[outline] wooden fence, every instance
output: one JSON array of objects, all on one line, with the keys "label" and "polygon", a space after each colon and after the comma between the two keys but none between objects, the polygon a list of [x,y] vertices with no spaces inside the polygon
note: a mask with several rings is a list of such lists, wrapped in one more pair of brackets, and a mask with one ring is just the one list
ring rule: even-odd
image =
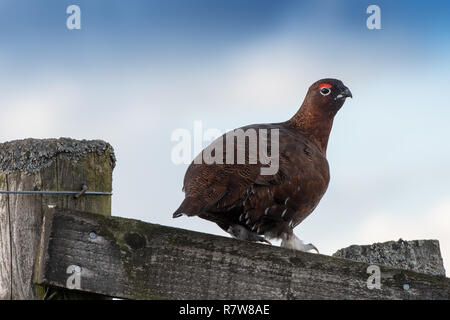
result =
[{"label": "wooden fence", "polygon": [[0,194],[0,299],[104,299],[110,297],[132,299],[450,299],[450,279],[416,272],[380,266],[380,289],[368,287],[368,264],[329,256],[302,252],[153,224],[130,219],[110,216],[112,175],[115,160],[111,146],[101,141],[78,141],[63,139],[59,140],[26,140],[0,145],[0,190],[15,191],[78,191],[83,185],[100,194],[85,194],[76,198],[70,194]]}]

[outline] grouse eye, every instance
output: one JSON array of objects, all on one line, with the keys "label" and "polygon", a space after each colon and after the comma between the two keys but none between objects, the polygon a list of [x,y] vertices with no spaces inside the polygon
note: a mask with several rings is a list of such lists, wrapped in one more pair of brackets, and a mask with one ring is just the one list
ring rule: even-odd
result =
[{"label": "grouse eye", "polygon": [[321,89],[320,92],[323,96],[326,96],[330,94],[331,90],[328,88],[325,87]]}]

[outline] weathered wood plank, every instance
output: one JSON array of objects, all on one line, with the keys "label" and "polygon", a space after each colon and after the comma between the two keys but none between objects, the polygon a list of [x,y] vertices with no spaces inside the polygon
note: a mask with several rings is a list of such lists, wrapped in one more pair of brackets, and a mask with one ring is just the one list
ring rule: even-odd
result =
[{"label": "weathered wood plank", "polygon": [[[75,275],[66,273],[69,267],[78,268],[80,280],[78,289],[122,298],[143,299],[450,299],[450,279],[444,277],[427,275],[404,270],[381,267],[381,289],[367,289],[367,264],[348,260],[242,241],[116,217],[106,217],[63,209],[54,209],[45,216],[36,281],[40,284],[66,287],[69,276]],[[409,284],[409,290],[404,290],[403,284]]]},{"label": "weathered wood plank", "polygon": [[[0,195],[0,300],[4,300],[11,299],[11,254],[10,231],[10,226],[9,199],[8,195]],[[1,172],[0,173],[0,189],[7,190],[7,175]]]},{"label": "weathered wood plank", "polygon": [[[35,292],[32,280],[33,276],[32,272],[34,267],[35,259],[37,251],[37,245],[40,238],[41,223],[42,219],[41,202],[40,196],[36,195],[9,195],[9,199],[11,238],[11,280],[12,288],[11,297],[14,299],[31,299],[35,298]],[[8,175],[8,184],[9,190],[33,190],[39,182],[35,180],[40,178],[35,175],[27,175],[21,172],[16,172]]]},{"label": "weathered wood plank", "polygon": [[[60,139],[30,139],[14,141],[0,144],[0,190],[17,191],[80,191],[83,184],[88,185],[90,191],[111,192],[112,186],[112,173],[114,166],[114,157],[112,147],[105,142],[97,140],[91,141],[79,141],[66,138]],[[42,219],[50,206],[56,206],[81,210],[107,215],[111,215],[111,196],[84,196],[75,200],[72,195],[35,195],[13,194],[7,195],[1,194],[0,199],[0,299],[34,299],[43,297],[43,290],[37,291],[33,282],[33,276],[41,229]],[[57,298],[66,297],[63,291]]]}]

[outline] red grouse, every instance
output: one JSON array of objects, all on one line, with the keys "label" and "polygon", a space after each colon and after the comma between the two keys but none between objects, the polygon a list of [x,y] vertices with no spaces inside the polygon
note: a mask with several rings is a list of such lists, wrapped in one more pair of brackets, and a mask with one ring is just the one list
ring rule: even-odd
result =
[{"label": "red grouse", "polygon": [[[271,239],[282,239],[281,246],[306,251],[313,249],[317,250],[313,244],[305,244],[293,234],[293,229],[305,219],[315,208],[326,191],[330,177],[326,153],[328,141],[334,117],[345,101],[346,97],[352,97],[350,90],[338,79],[322,79],[311,85],[301,107],[290,120],[280,123],[250,125],[234,130],[218,139],[205,149],[188,168],[184,180],[185,199],[173,215],[175,219],[183,214],[190,216],[198,216],[213,222],[237,239],[266,242]],[[262,161],[264,150],[271,161]],[[256,149],[260,157],[259,161],[254,161]],[[237,133],[243,134],[242,140]]]}]

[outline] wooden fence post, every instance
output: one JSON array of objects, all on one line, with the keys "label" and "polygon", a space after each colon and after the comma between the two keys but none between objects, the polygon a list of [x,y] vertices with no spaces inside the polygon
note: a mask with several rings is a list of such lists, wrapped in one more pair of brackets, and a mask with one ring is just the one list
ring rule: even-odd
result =
[{"label": "wooden fence post", "polygon": [[[83,184],[88,187],[88,192],[101,192],[110,193],[112,189],[112,174],[115,164],[115,159],[113,149],[108,143],[99,140],[89,141],[79,141],[66,138],[41,140],[33,139],[14,141],[0,144],[0,190],[5,191],[81,191]],[[34,265],[37,254],[43,216],[54,206],[111,216],[111,195],[85,195],[75,199],[73,195],[63,194],[0,194],[0,299],[32,299],[43,298],[44,292],[33,284]]]}]

